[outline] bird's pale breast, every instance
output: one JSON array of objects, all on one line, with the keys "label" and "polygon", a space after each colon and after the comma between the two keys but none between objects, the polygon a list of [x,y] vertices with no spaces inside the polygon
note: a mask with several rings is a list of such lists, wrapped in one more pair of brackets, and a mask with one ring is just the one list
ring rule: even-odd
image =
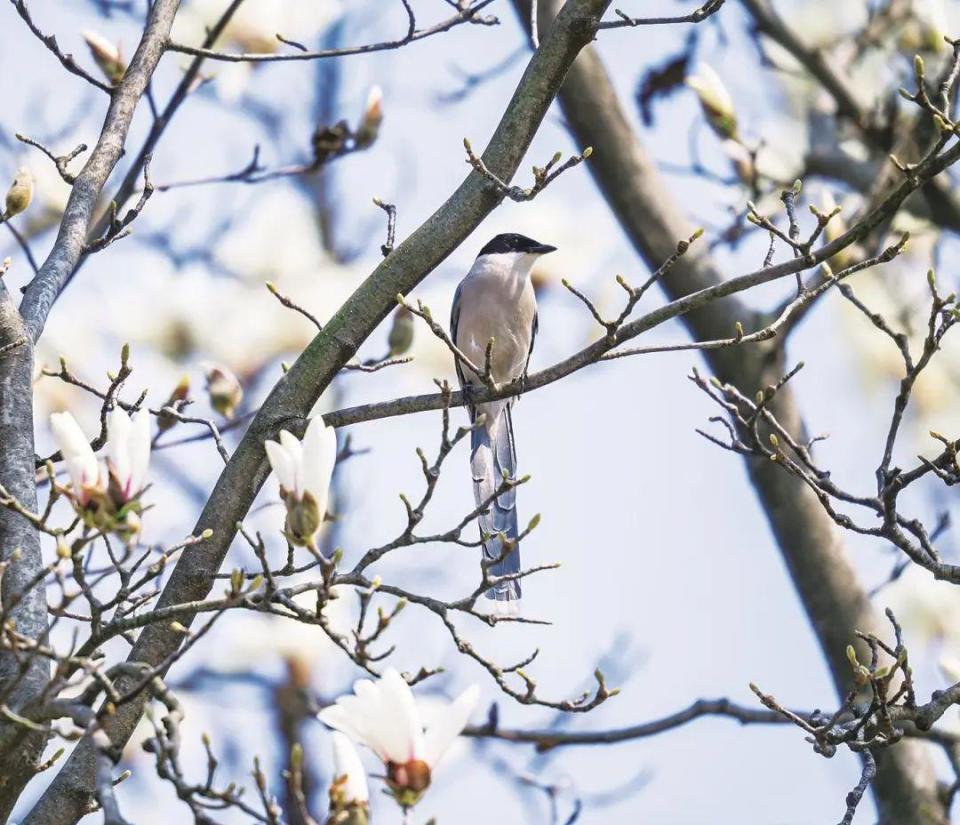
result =
[{"label": "bird's pale breast", "polygon": [[510,275],[495,273],[480,273],[465,279],[461,287],[460,314],[456,344],[478,367],[484,368],[487,345],[490,339],[495,338],[491,359],[492,377],[499,383],[509,382],[522,375],[529,354],[533,320],[536,310],[534,291],[529,279],[520,280]]}]

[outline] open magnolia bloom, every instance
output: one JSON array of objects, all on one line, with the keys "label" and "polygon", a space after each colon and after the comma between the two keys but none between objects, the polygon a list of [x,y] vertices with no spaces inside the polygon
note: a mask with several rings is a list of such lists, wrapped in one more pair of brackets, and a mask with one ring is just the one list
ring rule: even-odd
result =
[{"label": "open magnolia bloom", "polygon": [[426,731],[411,689],[397,670],[389,667],[378,681],[360,680],[354,684],[354,694],[341,697],[335,704],[321,711],[317,717],[328,726],[346,734],[355,741],[368,747],[383,761],[386,771],[386,780],[398,804],[406,808],[415,805],[429,786],[433,769],[466,725],[479,697],[478,687],[471,686],[439,713],[431,726]]},{"label": "open magnolia bloom", "polygon": [[267,457],[280,485],[280,494],[287,508],[286,534],[293,545],[314,547],[316,535],[322,524],[327,509],[329,489],[337,454],[336,430],[325,425],[322,418],[318,416],[311,419],[302,442],[286,430],[281,430],[278,441],[265,440]]},{"label": "open magnolia bloom", "polygon": [[326,825],[367,825],[369,818],[368,812],[369,794],[365,771],[355,748],[350,739],[342,733],[333,731],[333,753],[334,777],[329,790],[330,804],[330,814]]},{"label": "open magnolia bloom", "polygon": [[151,447],[150,419],[147,411],[140,411],[132,417],[116,406],[107,419],[107,456],[106,469],[102,468],[86,437],[70,412],[54,413],[50,417],[51,428],[68,469],[71,481],[69,494],[76,510],[88,526],[129,538],[139,532],[140,495],[145,487]]}]

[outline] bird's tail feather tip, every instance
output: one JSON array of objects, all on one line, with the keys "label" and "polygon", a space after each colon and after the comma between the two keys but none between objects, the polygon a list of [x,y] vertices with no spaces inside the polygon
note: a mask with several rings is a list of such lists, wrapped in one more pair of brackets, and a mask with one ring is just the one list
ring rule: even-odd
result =
[{"label": "bird's tail feather tip", "polygon": [[490,613],[494,616],[499,617],[507,617],[514,618],[520,616],[522,612],[522,600],[518,597],[509,600],[503,599],[495,599],[495,597],[490,597],[488,592],[488,596],[493,602]]}]

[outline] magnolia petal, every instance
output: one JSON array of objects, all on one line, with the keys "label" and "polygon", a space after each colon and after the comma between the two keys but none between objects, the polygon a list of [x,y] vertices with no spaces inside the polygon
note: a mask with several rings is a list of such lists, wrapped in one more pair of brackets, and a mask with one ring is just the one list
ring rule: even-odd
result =
[{"label": "magnolia petal", "polygon": [[294,485],[292,489],[298,499],[302,497],[304,490],[303,449],[301,444],[294,435],[285,430],[281,430],[279,434],[280,442],[290,457],[294,471]]},{"label": "magnolia petal", "polygon": [[99,466],[95,455],[86,437],[70,412],[53,413],[50,417],[51,429],[58,446],[66,462],[75,493],[80,495],[83,488],[96,485],[99,477]]},{"label": "magnolia petal", "polygon": [[354,685],[354,692],[359,701],[363,703],[365,718],[369,721],[368,736],[370,747],[386,761],[401,762],[406,761],[409,744],[404,731],[396,722],[397,715],[395,708],[391,706],[382,688],[382,682],[374,683],[369,680],[358,680]]},{"label": "magnolia petal", "polygon": [[346,781],[341,785],[344,801],[348,802],[366,803],[369,799],[369,795],[366,774],[358,753],[351,741],[345,734],[336,731],[332,734],[334,774],[335,778],[346,777]]},{"label": "magnolia petal", "polygon": [[424,736],[422,759],[433,769],[452,743],[464,729],[479,699],[479,688],[474,685],[465,691],[438,715],[437,719],[427,730]]},{"label": "magnolia petal", "polygon": [[326,514],[329,497],[329,490],[337,454],[337,440],[334,428],[326,426],[322,418],[317,416],[311,420],[303,440],[303,458],[304,488],[314,497],[321,515]]},{"label": "magnolia petal", "polygon": [[130,491],[131,496],[138,494],[145,486],[151,451],[151,422],[150,415],[146,410],[142,410],[133,416],[129,445],[129,454],[131,466]]},{"label": "magnolia petal", "polygon": [[696,73],[686,79],[687,85],[695,91],[701,99],[710,109],[725,115],[732,115],[734,111],[734,104],[730,94],[720,77],[709,64],[701,63]]},{"label": "magnolia petal", "polygon": [[392,712],[392,725],[400,730],[407,745],[403,758],[395,761],[405,762],[411,759],[421,759],[423,747],[423,728],[419,713],[410,687],[395,668],[387,668],[379,682],[384,694],[384,698]]},{"label": "magnolia petal", "polygon": [[295,472],[293,462],[289,454],[284,447],[276,441],[266,440],[264,444],[268,459],[281,487],[286,491],[293,492],[295,488]]},{"label": "magnolia petal", "polygon": [[362,733],[354,723],[354,719],[338,703],[325,708],[318,713],[317,717],[322,723],[335,730],[343,733],[359,743],[366,744],[365,738]]},{"label": "magnolia petal", "polygon": [[118,404],[109,414],[107,422],[107,451],[112,470],[122,490],[128,491],[131,474],[131,464],[129,448],[130,437],[132,426],[129,416]]},{"label": "magnolia petal", "polygon": [[[88,471],[83,462],[77,459],[71,459],[66,461],[67,469],[71,479],[72,487],[75,496],[79,503],[84,504],[88,501],[87,489],[97,486],[98,475],[95,475],[91,481],[86,480]],[[97,473],[99,473],[99,467],[96,467]]]},{"label": "magnolia petal", "polygon": [[383,718],[379,713],[376,707],[366,699],[352,696],[341,696],[337,701],[347,723],[356,733],[356,741],[368,747],[384,762],[389,762],[392,757],[391,753],[385,748],[380,734],[383,728]]}]

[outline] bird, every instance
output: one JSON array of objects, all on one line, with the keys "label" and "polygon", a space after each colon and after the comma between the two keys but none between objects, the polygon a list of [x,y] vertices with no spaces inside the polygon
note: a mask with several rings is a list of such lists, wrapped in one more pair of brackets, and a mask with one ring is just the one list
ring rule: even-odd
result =
[{"label": "bird", "polygon": [[[538,316],[531,271],[540,256],[555,251],[555,247],[516,233],[498,234],[482,247],[473,265],[456,290],[451,313],[451,337],[457,348],[478,369],[485,370],[488,349],[490,345],[490,379],[499,384],[509,383],[526,376],[538,328]],[[483,385],[483,379],[457,357],[456,368],[461,388],[467,396],[467,407],[472,424],[470,462],[477,507],[486,506],[478,517],[485,560],[493,577],[520,573],[519,533],[515,489],[505,490],[494,502],[489,501],[505,478],[515,479],[517,460],[511,412],[515,397],[474,404],[469,402],[470,391]],[[516,578],[495,583],[485,594],[508,612],[512,612],[521,596],[520,579]]]}]

